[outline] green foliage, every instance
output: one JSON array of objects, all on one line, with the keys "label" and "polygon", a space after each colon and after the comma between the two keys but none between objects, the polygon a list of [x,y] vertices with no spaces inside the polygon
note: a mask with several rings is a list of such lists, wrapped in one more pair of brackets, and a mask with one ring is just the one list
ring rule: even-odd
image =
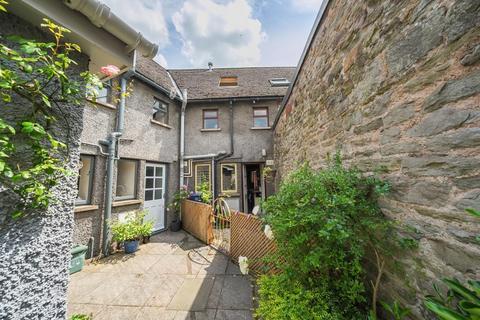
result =
[{"label": "green foliage", "polygon": [[168,205],[168,208],[171,209],[177,214],[179,213],[181,209],[181,205],[182,201],[186,199],[188,196],[187,186],[183,185],[180,190],[176,192],[173,196],[172,202]]},{"label": "green foliage", "polygon": [[441,295],[439,288],[434,285],[437,295],[435,296],[429,295],[425,300],[425,306],[442,320],[480,320],[480,281],[468,281],[469,287],[461,283],[456,279],[444,279],[443,282],[447,285],[448,289],[446,296]]},{"label": "green foliage", "polygon": [[[45,18],[42,27],[48,29],[53,36],[55,42],[41,42],[25,39],[19,36],[12,36],[2,40],[0,44],[0,98],[3,103],[2,108],[8,108],[20,103],[30,108],[23,119],[14,124],[0,117],[0,185],[14,192],[19,198],[19,204],[12,216],[20,217],[26,210],[46,208],[52,199],[51,188],[55,186],[59,180],[67,174],[62,160],[67,154],[66,146],[51,134],[52,125],[59,116],[64,117],[62,106],[66,104],[74,105],[82,102],[84,98],[83,91],[85,84],[99,79],[87,72],[83,72],[79,81],[70,79],[68,75],[69,68],[77,63],[70,56],[81,51],[80,47],[74,43],[62,42],[64,34],[71,32]],[[0,10],[4,10],[5,1],[0,0]],[[13,45],[8,47],[7,42]]]},{"label": "green foliage", "polygon": [[401,320],[406,318],[411,312],[412,311],[408,308],[403,307],[401,304],[394,300],[393,304],[389,304],[384,302],[381,302],[382,305],[384,309],[385,310],[390,314],[391,314],[394,320]]},{"label": "green foliage", "polygon": [[[377,204],[378,197],[388,192],[390,186],[374,177],[364,177],[358,170],[344,168],[338,155],[323,171],[315,172],[306,164],[289,176],[282,184],[278,193],[265,201],[263,208],[267,213],[264,219],[272,228],[277,246],[277,268],[291,281],[291,285],[297,285],[306,292],[322,290],[321,295],[329,298],[323,302],[329,311],[342,319],[365,319],[368,307],[368,300],[366,296],[364,263],[366,256],[374,251],[383,257],[390,256],[398,244],[392,232],[392,223],[384,217]],[[272,303],[267,294],[260,303],[261,307]]]},{"label": "green foliage", "polygon": [[213,195],[209,183],[205,181],[200,185],[199,191],[201,194],[201,198],[202,202],[207,204],[211,204],[213,197]]},{"label": "green foliage", "polygon": [[302,284],[291,279],[287,278],[285,274],[270,276],[262,276],[258,281],[260,302],[259,306],[256,310],[256,315],[262,319],[267,320],[302,320],[306,319],[319,320],[329,320],[344,319],[339,315],[329,309],[329,305],[325,302],[332,298],[327,295],[327,291],[320,288],[315,288],[305,289]]},{"label": "green foliage", "polygon": [[75,314],[70,317],[70,320],[89,320],[93,319],[91,315],[81,314]]},{"label": "green foliage", "polygon": [[146,214],[146,211],[135,211],[128,213],[126,218],[124,222],[117,221],[111,224],[111,228],[113,235],[113,240],[119,242],[129,241],[134,240],[138,240],[142,236],[149,236],[153,229],[153,222],[149,221],[145,222],[144,218]]}]

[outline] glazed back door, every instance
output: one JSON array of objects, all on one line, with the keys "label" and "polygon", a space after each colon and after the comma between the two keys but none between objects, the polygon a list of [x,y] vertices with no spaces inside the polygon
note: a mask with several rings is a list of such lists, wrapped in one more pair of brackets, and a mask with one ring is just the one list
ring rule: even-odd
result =
[{"label": "glazed back door", "polygon": [[161,230],[165,228],[165,202],[164,198],[165,192],[165,184],[166,174],[165,165],[148,163],[146,165],[145,181],[144,208],[149,212],[144,219],[153,221],[154,223],[153,231]]}]

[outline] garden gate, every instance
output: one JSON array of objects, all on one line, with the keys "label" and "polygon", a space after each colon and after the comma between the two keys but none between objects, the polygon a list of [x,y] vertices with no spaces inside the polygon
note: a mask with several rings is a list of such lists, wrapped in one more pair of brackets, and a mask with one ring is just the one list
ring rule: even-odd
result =
[{"label": "garden gate", "polygon": [[231,212],[229,207],[226,201],[222,198],[218,198],[213,202],[212,211],[210,218],[211,227],[213,235],[213,238],[210,244],[215,248],[220,251],[221,251],[229,256],[230,251],[231,227]]}]

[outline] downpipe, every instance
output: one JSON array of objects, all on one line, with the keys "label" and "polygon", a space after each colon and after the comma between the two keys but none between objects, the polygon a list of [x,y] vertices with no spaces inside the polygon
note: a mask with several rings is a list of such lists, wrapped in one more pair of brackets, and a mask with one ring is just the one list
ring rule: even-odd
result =
[{"label": "downpipe", "polygon": [[102,233],[103,254],[105,257],[109,255],[110,239],[111,239],[110,230],[110,224],[112,212],[113,194],[113,176],[115,165],[115,161],[118,160],[118,140],[120,136],[122,136],[124,129],[124,120],[127,80],[124,76],[120,80],[121,91],[116,124],[116,131],[111,133],[107,141],[100,141],[100,143],[108,145],[107,160],[106,179],[105,190],[103,234]]}]

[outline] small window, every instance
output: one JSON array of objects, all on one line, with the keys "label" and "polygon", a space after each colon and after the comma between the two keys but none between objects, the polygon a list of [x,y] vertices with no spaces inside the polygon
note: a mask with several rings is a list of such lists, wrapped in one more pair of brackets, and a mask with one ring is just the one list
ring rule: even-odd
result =
[{"label": "small window", "polygon": [[269,81],[271,85],[271,86],[276,87],[283,87],[288,86],[290,85],[290,81],[288,79],[284,78],[272,78],[274,79],[270,79]]},{"label": "small window", "polygon": [[102,88],[94,86],[96,87],[91,86],[87,87],[87,98],[96,102],[98,102],[106,104],[113,104],[113,95],[112,82],[113,81],[109,80],[104,82],[103,81],[103,86],[101,87]]},{"label": "small window", "polygon": [[210,190],[211,188],[211,177],[210,164],[198,164],[196,165],[195,166],[195,191],[197,192],[201,189],[201,185],[205,183],[209,185]]},{"label": "small window", "polygon": [[221,77],[220,79],[219,86],[237,86],[238,84],[237,77],[235,76],[233,77]]},{"label": "small window", "polygon": [[259,107],[257,108],[253,108],[253,126],[256,128],[265,128],[269,127],[268,107]]},{"label": "small window", "polygon": [[138,162],[134,160],[118,159],[117,173],[116,200],[122,200],[135,199],[136,195],[137,175],[137,166]]},{"label": "small window", "polygon": [[86,155],[80,155],[79,170],[77,185],[78,194],[75,203],[77,205],[82,205],[91,204],[91,198],[93,181],[94,161],[94,156]]},{"label": "small window", "polygon": [[154,98],[153,111],[153,120],[157,121],[164,124],[168,124],[168,104],[156,98]]},{"label": "small window", "polygon": [[203,129],[217,129],[219,128],[218,121],[218,112],[217,108],[212,110],[203,110]]},{"label": "small window", "polygon": [[221,164],[221,180],[222,192],[237,192],[237,179],[236,164]]}]

